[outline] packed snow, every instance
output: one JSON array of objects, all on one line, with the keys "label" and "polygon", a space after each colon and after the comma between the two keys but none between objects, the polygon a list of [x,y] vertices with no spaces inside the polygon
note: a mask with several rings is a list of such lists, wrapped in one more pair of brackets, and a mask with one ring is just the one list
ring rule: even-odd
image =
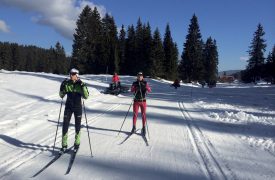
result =
[{"label": "packed snow", "polygon": [[[127,112],[132,102],[133,94],[129,92],[115,96],[102,93],[111,81],[111,75],[81,75],[81,79],[87,84],[90,94],[89,100],[84,100],[88,125],[87,127],[84,113],[82,119],[81,144],[70,173],[66,174],[72,153],[66,153],[43,171],[39,173],[55,156],[61,146],[61,134],[64,105],[63,101],[61,117],[59,124],[55,151],[52,151],[61,103],[58,93],[61,82],[68,77],[54,74],[11,71],[0,70],[0,79],[0,179],[52,179],[162,179],[275,179],[275,86],[263,84],[254,85],[238,84],[219,84],[214,88],[202,88],[197,84],[182,84],[177,90],[170,86],[171,82],[166,80],[146,78],[153,91],[147,97],[147,116],[149,133],[147,133],[148,145],[140,135],[141,117],[138,117],[138,132],[128,137],[132,127],[132,107],[119,136],[118,133]],[[131,76],[121,76],[121,84],[130,87],[135,78]],[[73,145],[74,137],[74,118],[72,118],[69,133],[69,145]],[[87,129],[91,139],[93,157],[91,157]]]}]

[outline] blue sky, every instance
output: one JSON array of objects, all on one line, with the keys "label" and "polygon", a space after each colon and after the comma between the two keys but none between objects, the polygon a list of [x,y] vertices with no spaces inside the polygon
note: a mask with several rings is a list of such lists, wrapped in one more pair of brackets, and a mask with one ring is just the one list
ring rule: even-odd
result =
[{"label": "blue sky", "polygon": [[269,0],[258,1],[248,0],[233,0],[229,1],[223,0],[171,0],[167,1],[161,0],[156,1],[150,0],[140,0],[136,1],[130,0],[95,0],[91,1],[83,0],[38,0],[34,1],[30,0],[0,0],[0,41],[5,41],[16,42],[20,44],[31,44],[46,48],[53,46],[59,40],[65,49],[67,54],[70,54],[72,50],[72,36],[75,26],[75,22],[82,8],[87,4],[92,7],[97,6],[102,16],[107,12],[114,16],[118,28],[123,24],[127,26],[132,24],[136,25],[137,19],[140,17],[143,23],[149,21],[153,31],[157,27],[159,28],[163,37],[166,24],[169,23],[174,41],[178,44],[179,51],[181,55],[191,17],[195,13],[198,18],[201,32],[204,41],[210,36],[217,41],[219,56],[219,71],[245,68],[248,55],[247,51],[257,27],[258,23],[262,24],[266,33],[264,37],[267,43],[267,52],[269,52],[275,44],[275,0]]}]

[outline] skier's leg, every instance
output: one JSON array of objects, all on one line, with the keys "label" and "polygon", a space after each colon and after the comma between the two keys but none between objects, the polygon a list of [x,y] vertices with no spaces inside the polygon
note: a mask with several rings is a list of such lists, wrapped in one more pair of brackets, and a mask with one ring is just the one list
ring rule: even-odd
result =
[{"label": "skier's leg", "polygon": [[62,147],[66,147],[65,148],[67,147],[68,131],[69,126],[71,117],[72,116],[72,112],[71,108],[65,108],[63,121],[62,134]]},{"label": "skier's leg", "polygon": [[146,121],[146,102],[140,102],[141,111],[142,115],[142,121],[143,127],[145,127]]},{"label": "skier's leg", "polygon": [[82,107],[81,107],[79,108],[78,108],[74,110],[75,122],[75,140],[74,144],[75,146],[79,146],[80,144],[80,133],[81,125],[82,111]]},{"label": "skier's leg", "polygon": [[138,114],[139,106],[139,102],[134,102],[133,107],[133,127],[136,127],[136,123]]},{"label": "skier's leg", "polygon": [[146,127],[145,129],[146,121],[146,102],[140,102],[141,111],[142,115],[142,128],[141,133],[144,137],[146,134]]}]

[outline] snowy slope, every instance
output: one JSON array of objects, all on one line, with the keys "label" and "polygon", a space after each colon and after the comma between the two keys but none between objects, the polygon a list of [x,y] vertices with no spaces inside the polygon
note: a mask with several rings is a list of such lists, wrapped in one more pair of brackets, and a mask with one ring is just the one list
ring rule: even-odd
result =
[{"label": "snowy slope", "polygon": [[[65,154],[54,163],[33,179],[275,179],[275,87],[262,85],[252,86],[238,84],[234,85],[224,84],[218,84],[217,88],[209,89],[187,84],[176,90],[170,87],[168,81],[147,79],[153,91],[148,97],[147,117],[150,137],[148,146],[138,132],[127,139],[128,133],[131,129],[132,123],[132,108],[118,137],[118,131],[132,100],[131,93],[115,96],[99,93],[108,86],[111,76],[101,75],[86,75],[81,77],[83,81],[87,83],[91,96],[85,103],[88,121],[88,125],[94,157],[91,159],[85,117],[82,118],[81,145],[70,173],[65,175],[69,164],[71,153]],[[12,72],[1,70],[0,75],[0,142],[0,179],[27,179],[33,176],[54,158],[52,150],[61,100],[58,96],[59,86],[65,76],[42,73]],[[72,125],[69,130],[69,143],[73,146],[74,134],[74,119],[71,119]],[[123,84],[130,86],[135,77],[123,76],[121,80]],[[61,135],[61,127],[60,125],[57,138],[57,146],[60,147]],[[139,115],[138,128],[142,127]],[[63,112],[60,117],[62,122]]]}]

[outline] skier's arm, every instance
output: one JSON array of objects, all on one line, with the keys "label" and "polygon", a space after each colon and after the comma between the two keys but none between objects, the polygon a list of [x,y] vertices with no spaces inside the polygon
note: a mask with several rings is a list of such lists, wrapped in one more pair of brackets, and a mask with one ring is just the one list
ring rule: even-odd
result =
[{"label": "skier's arm", "polygon": [[82,83],[81,85],[83,93],[84,94],[82,94],[84,99],[88,99],[89,95],[89,92],[87,87],[85,83]]},{"label": "skier's arm", "polygon": [[146,83],[146,91],[150,93],[151,91],[151,89],[148,83]]},{"label": "skier's arm", "polygon": [[61,85],[60,88],[59,95],[62,99],[66,94],[66,89],[65,80],[64,80]]},{"label": "skier's arm", "polygon": [[133,84],[131,87],[131,92],[134,92],[132,93],[136,92],[136,86]]}]

